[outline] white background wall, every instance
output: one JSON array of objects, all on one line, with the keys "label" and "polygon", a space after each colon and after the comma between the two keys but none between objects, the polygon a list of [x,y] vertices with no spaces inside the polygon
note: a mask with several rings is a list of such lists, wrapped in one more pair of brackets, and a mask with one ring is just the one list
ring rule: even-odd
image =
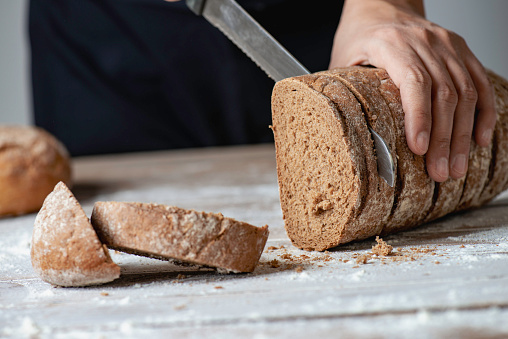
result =
[{"label": "white background wall", "polygon": [[[484,65],[508,79],[508,21],[505,17],[508,13],[508,0],[426,0],[427,17],[442,26],[458,33],[464,37],[472,50]],[[26,9],[28,0],[0,0],[0,124],[31,124],[28,57],[27,52],[28,48],[26,22]]]}]

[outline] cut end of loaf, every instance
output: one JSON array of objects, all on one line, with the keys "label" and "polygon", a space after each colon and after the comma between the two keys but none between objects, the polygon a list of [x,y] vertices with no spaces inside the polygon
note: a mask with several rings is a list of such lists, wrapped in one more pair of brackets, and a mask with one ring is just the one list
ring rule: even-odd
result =
[{"label": "cut end of loaf", "polygon": [[286,231],[295,246],[308,250],[321,250],[335,246],[342,242],[345,228],[357,214],[361,201],[363,168],[353,155],[357,152],[348,135],[349,131],[341,115],[348,112],[339,112],[329,98],[303,82],[313,78],[298,77],[281,81],[275,85],[272,97],[273,130],[275,139],[277,166],[281,205],[285,221]]},{"label": "cut end of loaf", "polygon": [[85,213],[72,193],[63,182],[59,182],[47,197],[35,220],[32,239],[31,252],[32,266],[41,279],[54,285],[63,286],[85,286],[106,283],[117,279],[120,275],[120,268],[111,259],[107,250],[99,240]]}]

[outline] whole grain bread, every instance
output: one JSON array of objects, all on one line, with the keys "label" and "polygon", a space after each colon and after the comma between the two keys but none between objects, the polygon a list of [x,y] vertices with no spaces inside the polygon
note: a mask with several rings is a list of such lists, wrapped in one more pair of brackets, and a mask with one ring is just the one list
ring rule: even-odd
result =
[{"label": "whole grain bread", "polygon": [[[413,227],[456,211],[480,206],[508,187],[508,81],[488,71],[495,90],[498,116],[492,144],[482,148],[472,142],[467,177],[437,184],[427,175],[425,157],[413,154],[407,145],[404,116],[399,90],[383,69],[352,67],[285,79],[275,85],[272,97],[272,111],[280,195],[287,234],[296,246],[308,250],[322,250],[343,243],[379,234],[387,234]],[[378,177],[373,163],[373,144],[367,128],[372,128],[386,140],[397,162],[396,189],[387,189]],[[387,205],[388,213],[380,208]]]},{"label": "whole grain bread", "polygon": [[215,267],[222,270],[237,272],[252,272],[258,263],[268,237],[268,226],[258,227],[226,217],[221,214],[208,213],[182,209],[177,207],[157,204],[118,202],[98,202],[94,205],[91,221],[101,241],[110,248],[129,253],[161,259],[174,259],[195,264]]},{"label": "whole grain bread", "polygon": [[68,152],[62,144],[51,135],[42,129],[29,126],[0,126],[0,216],[11,215],[18,215],[38,211],[41,207],[46,197],[58,182],[62,181],[69,185],[71,184],[71,170]]},{"label": "whole grain bread", "polygon": [[112,262],[107,249],[99,240],[85,213],[72,193],[61,181],[47,197],[35,220],[31,248],[31,259],[34,270],[43,280],[54,285],[63,286],[81,286],[101,284],[115,280],[120,274],[120,268]]}]

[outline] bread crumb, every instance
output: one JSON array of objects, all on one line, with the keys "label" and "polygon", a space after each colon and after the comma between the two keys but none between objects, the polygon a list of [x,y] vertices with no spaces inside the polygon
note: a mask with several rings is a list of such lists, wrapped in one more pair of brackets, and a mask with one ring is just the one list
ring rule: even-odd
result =
[{"label": "bread crumb", "polygon": [[219,285],[218,285],[213,288],[215,289],[223,289],[223,287]]},{"label": "bread crumb", "polygon": [[363,254],[356,259],[356,263],[359,264],[367,264],[368,260],[372,258],[372,256],[368,254]]},{"label": "bread crumb", "polygon": [[109,293],[105,292],[101,292],[100,295],[103,296],[109,296]]},{"label": "bread crumb", "polygon": [[177,280],[181,280],[186,278],[186,276],[182,274],[178,274],[176,278]]},{"label": "bread crumb", "polygon": [[274,259],[269,262],[269,263],[272,268],[276,268],[280,267],[280,265],[277,259]]},{"label": "bread crumb", "polygon": [[378,236],[376,236],[376,240],[377,244],[372,247],[372,253],[377,255],[380,256],[388,256],[392,253],[393,247],[389,245]]},{"label": "bread crumb", "polygon": [[299,273],[303,272],[303,266],[297,266],[295,269],[296,272]]}]

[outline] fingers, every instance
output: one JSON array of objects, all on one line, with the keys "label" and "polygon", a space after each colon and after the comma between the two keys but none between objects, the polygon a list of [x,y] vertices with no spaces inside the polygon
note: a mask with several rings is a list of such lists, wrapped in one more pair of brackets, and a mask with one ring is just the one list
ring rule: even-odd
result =
[{"label": "fingers", "polygon": [[495,99],[493,87],[488,78],[483,67],[473,55],[469,67],[471,76],[476,86],[478,96],[478,100],[476,105],[477,115],[474,128],[474,135],[476,143],[481,146],[485,147],[491,142],[494,129],[496,123],[497,115],[495,104]]},{"label": "fingers", "polygon": [[[386,69],[400,90],[403,108],[405,113],[406,135],[409,148],[416,154],[426,154],[427,169],[431,178],[440,183],[451,177],[456,179],[464,176],[467,172],[470,144],[474,128],[475,141],[481,146],[489,145],[496,120],[494,96],[492,88],[483,67],[469,50],[461,38],[452,34],[445,37],[439,37],[440,43],[414,44],[408,50],[412,53],[385,53],[381,60],[375,60]],[[428,47],[436,45],[446,48],[434,49]]]}]

